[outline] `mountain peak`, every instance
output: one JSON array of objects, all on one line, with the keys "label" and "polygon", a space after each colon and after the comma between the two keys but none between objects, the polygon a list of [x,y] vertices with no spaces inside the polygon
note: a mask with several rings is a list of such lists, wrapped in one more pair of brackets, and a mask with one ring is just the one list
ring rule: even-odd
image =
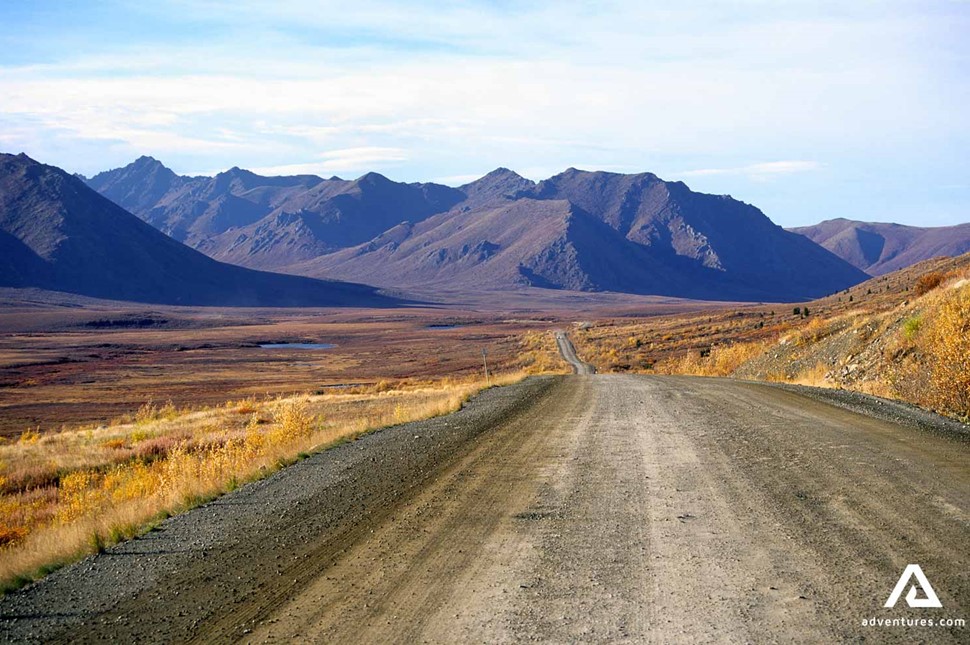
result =
[{"label": "mountain peak", "polygon": [[163,165],[160,161],[151,156],[146,155],[142,155],[137,158],[132,164],[138,166],[151,165],[156,166]]},{"label": "mountain peak", "polygon": [[166,176],[175,177],[175,173],[165,166],[163,163],[151,156],[142,155],[130,163],[125,166],[102,172],[95,175],[93,179],[99,179],[104,180],[110,177],[112,178],[124,175],[137,176],[144,176],[153,173],[159,173]]},{"label": "mountain peak", "polygon": [[359,184],[370,185],[378,185],[391,183],[391,180],[379,173],[372,171],[364,174],[355,181]]},{"label": "mountain peak", "polygon": [[175,173],[154,157],[142,155],[128,165],[110,172],[119,172],[143,175],[147,175],[153,173],[159,173],[167,176],[176,177]]},{"label": "mountain peak", "polygon": [[531,189],[535,183],[504,167],[499,167],[480,178],[458,188],[467,196],[467,200],[473,204],[480,203],[497,198],[505,199],[510,198],[522,191]]},{"label": "mountain peak", "polygon": [[243,169],[237,166],[234,166],[226,170],[217,174],[216,176],[235,177],[245,176],[246,177],[255,175],[251,171]]},{"label": "mountain peak", "polygon": [[519,178],[523,178],[519,174],[505,167],[498,167],[485,175],[483,178],[495,178],[502,177]]},{"label": "mountain peak", "polygon": [[155,158],[142,155],[126,166],[102,172],[89,179],[84,180],[87,185],[116,203],[131,211],[139,209],[149,203],[154,203],[174,185],[181,181],[181,178]]}]

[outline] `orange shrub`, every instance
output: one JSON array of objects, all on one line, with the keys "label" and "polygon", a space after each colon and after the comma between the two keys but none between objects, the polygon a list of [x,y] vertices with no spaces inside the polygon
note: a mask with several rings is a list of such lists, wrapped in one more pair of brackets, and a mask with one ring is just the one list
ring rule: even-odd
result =
[{"label": "orange shrub", "polygon": [[917,281],[915,288],[917,296],[921,296],[936,288],[944,281],[945,277],[941,272],[931,272],[920,277]]}]

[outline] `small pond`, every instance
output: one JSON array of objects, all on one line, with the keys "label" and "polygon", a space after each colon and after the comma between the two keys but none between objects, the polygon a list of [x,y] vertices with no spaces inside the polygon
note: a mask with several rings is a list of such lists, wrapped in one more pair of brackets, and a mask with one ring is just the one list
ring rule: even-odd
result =
[{"label": "small pond", "polygon": [[297,349],[302,350],[329,349],[335,347],[335,344],[321,343],[265,343],[258,346],[263,349]]},{"label": "small pond", "polygon": [[466,325],[456,324],[431,324],[426,326],[426,329],[433,330],[443,330],[456,329],[464,327]]}]

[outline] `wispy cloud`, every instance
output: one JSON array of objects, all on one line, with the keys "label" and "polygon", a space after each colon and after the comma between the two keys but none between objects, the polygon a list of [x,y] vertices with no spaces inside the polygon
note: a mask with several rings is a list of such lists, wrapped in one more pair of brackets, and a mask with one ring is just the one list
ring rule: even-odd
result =
[{"label": "wispy cloud", "polygon": [[308,174],[324,175],[334,173],[360,171],[383,167],[396,163],[403,162],[408,159],[407,152],[399,148],[375,147],[360,147],[329,151],[318,155],[318,160],[302,163],[250,168],[254,172],[265,175],[285,175]]},{"label": "wispy cloud", "polygon": [[723,168],[711,168],[686,171],[677,173],[678,176],[689,177],[697,177],[719,175],[727,175],[744,176],[750,179],[759,180],[765,180],[776,176],[807,172],[818,170],[822,166],[818,162],[812,161],[790,160],[759,163],[739,167]]},{"label": "wispy cloud", "polygon": [[438,177],[430,179],[431,182],[442,184],[455,187],[470,183],[482,177],[488,173],[481,173],[479,174],[469,174],[457,175]]}]

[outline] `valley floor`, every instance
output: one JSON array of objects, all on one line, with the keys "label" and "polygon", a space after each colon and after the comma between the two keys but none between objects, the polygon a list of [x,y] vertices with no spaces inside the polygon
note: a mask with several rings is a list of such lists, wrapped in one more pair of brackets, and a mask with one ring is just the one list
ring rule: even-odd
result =
[{"label": "valley floor", "polygon": [[[0,289],[0,437],[16,438],[26,430],[47,432],[87,425],[94,427],[131,414],[148,401],[196,409],[247,397],[324,391],[349,385],[378,383],[382,380],[460,378],[482,373],[481,349],[487,349],[491,368],[516,371],[521,365],[524,336],[543,333],[556,324],[570,325],[579,315],[592,319],[616,315],[657,316],[723,305],[665,298],[529,289],[490,293],[416,294],[414,299],[446,303],[395,309],[257,309],[154,306],[106,301],[35,290]],[[335,346],[326,350],[264,349],[258,345],[269,343],[327,343]]]},{"label": "valley floor", "polygon": [[[970,618],[970,459],[970,435],[964,426],[935,417],[909,416],[903,408],[886,415],[872,399],[839,399],[838,394],[708,378],[599,375],[537,378],[482,393],[456,414],[384,430],[322,453],[161,525],[158,531],[117,546],[0,600],[0,638],[6,640],[334,642],[577,641],[711,642],[792,641],[966,642],[966,627],[862,627],[865,618]],[[907,563],[921,564],[944,609],[882,608]]]}]

